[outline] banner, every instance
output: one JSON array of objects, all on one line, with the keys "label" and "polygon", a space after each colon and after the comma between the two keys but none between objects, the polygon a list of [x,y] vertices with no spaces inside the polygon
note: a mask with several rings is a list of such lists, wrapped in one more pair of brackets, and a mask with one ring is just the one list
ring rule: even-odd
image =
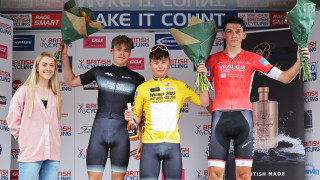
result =
[{"label": "banner", "polygon": [[0,40],[1,38],[0,45],[0,163],[0,179],[10,179],[10,169],[11,163],[10,159],[11,155],[11,136],[6,120],[6,116],[8,112],[10,103],[12,96],[12,47],[13,25],[12,20],[10,20],[0,14]]}]

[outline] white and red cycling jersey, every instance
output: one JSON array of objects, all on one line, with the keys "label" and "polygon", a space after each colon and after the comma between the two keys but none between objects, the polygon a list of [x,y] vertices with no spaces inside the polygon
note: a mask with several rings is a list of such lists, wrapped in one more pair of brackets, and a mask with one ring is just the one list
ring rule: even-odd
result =
[{"label": "white and red cycling jersey", "polygon": [[209,67],[208,72],[208,77],[209,81],[214,80],[214,88],[215,96],[213,104],[212,111],[217,110],[252,110],[252,106],[249,98],[251,90],[251,86],[255,71],[260,71],[270,77],[277,80],[280,75],[282,71],[269,63],[266,59],[259,55],[248,51],[243,50],[233,59],[228,56],[228,53],[224,53],[223,51],[217,53],[209,56],[205,66]]}]

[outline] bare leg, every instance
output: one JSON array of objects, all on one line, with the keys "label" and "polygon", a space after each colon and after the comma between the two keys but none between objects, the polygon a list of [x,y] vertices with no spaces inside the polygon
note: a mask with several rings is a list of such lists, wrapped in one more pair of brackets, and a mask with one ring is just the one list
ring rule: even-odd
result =
[{"label": "bare leg", "polygon": [[253,168],[246,166],[236,166],[236,179],[239,180],[251,180],[251,169]]},{"label": "bare leg", "polygon": [[123,180],[125,176],[125,173],[113,172],[112,170],[111,174],[112,172],[112,180]]},{"label": "bare leg", "polygon": [[89,180],[102,180],[103,173],[99,172],[96,172],[88,171]]},{"label": "bare leg", "polygon": [[224,172],[224,168],[213,166],[209,166],[209,175],[208,180],[223,180]]}]

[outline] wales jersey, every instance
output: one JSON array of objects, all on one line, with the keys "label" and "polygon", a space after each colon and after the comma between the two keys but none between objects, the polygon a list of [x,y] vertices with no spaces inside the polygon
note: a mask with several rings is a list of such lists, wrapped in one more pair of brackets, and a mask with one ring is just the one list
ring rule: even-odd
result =
[{"label": "wales jersey", "polygon": [[242,50],[234,59],[230,58],[227,53],[225,53],[222,51],[212,55],[209,57],[206,63],[206,66],[209,67],[208,74],[208,78],[210,82],[213,79],[215,97],[214,100],[212,110],[252,110],[252,106],[249,99],[251,88],[253,78],[255,71],[260,71],[273,79],[277,79],[280,75],[282,71],[277,68],[272,66],[266,59],[261,56],[254,53]]},{"label": "wales jersey", "polygon": [[142,143],[180,143],[180,136],[178,126],[178,121],[180,117],[180,112],[183,105],[185,99],[187,99],[194,104],[200,105],[200,99],[199,95],[190,88],[186,83],[167,77],[163,78],[158,78],[154,77],[146,82],[142,84],[137,88],[134,100],[134,112],[136,116],[143,117],[144,123],[142,138]]}]

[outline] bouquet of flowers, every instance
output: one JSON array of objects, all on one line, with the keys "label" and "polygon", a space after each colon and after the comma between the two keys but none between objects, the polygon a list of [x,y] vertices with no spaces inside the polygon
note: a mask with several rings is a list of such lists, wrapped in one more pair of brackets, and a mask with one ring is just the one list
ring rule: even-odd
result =
[{"label": "bouquet of flowers", "polygon": [[[302,48],[307,47],[308,41],[309,41],[313,26],[314,22],[316,4],[308,0],[298,0],[296,5],[287,15],[286,20],[288,21],[291,31],[294,42],[298,44],[300,48]],[[301,63],[299,71],[299,78],[300,78],[302,67],[303,69],[303,80],[306,81],[312,80],[311,73],[308,64],[307,59],[302,56],[301,49],[300,51],[300,55]]]},{"label": "bouquet of flowers", "polygon": [[99,31],[105,27],[99,22],[96,22],[96,20],[93,13],[89,8],[81,7],[76,7],[76,5],[75,0],[70,0],[64,4],[64,8],[62,11],[61,29],[62,39],[62,50],[60,51],[55,52],[54,56],[55,56],[58,61],[59,62],[64,43],[68,44],[79,39],[86,38],[88,37],[88,35],[92,34]]},{"label": "bouquet of flowers", "polygon": [[[204,22],[196,16],[192,16],[189,23],[187,27],[177,30],[179,29],[171,28],[171,33],[174,38],[181,48],[193,63],[197,66],[199,66],[201,62],[205,63],[210,53],[217,33],[217,29],[214,20]],[[213,89],[205,74],[197,72],[196,84],[195,89],[198,89],[198,91],[202,92],[205,87],[209,92],[209,85],[213,91]]]}]

